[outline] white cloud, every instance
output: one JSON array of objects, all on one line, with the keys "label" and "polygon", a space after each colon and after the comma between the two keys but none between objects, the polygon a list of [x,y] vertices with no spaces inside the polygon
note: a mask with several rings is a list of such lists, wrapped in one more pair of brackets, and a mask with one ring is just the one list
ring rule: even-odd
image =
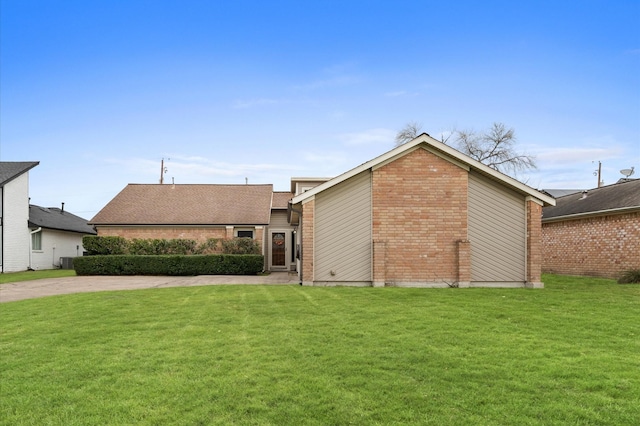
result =
[{"label": "white cloud", "polygon": [[343,152],[323,152],[321,153],[308,151],[303,153],[302,156],[303,161],[311,163],[330,164],[330,165],[343,164],[346,162],[346,154]]},{"label": "white cloud", "polygon": [[396,132],[392,130],[383,128],[375,128],[359,132],[339,134],[339,139],[343,141],[347,145],[353,146],[354,145],[361,145],[378,144],[382,143],[387,144],[392,144],[394,140]]},{"label": "white cloud", "polygon": [[550,168],[554,168],[558,166],[564,166],[568,164],[573,164],[586,163],[596,161],[601,161],[612,158],[616,158],[620,156],[623,150],[620,147],[613,146],[606,148],[576,147],[540,148],[535,154],[537,161],[546,165]]},{"label": "white cloud", "polygon": [[[170,156],[171,160],[166,159],[164,164],[167,170],[164,176],[165,182],[171,182],[173,177],[177,183],[185,184],[202,183],[244,183],[247,176],[252,182],[271,183],[272,175],[287,175],[295,173],[300,167],[279,163],[242,163],[215,161],[202,157],[176,154]],[[158,183],[160,176],[160,162],[146,159],[132,158],[130,159],[106,159],[107,163],[118,165],[122,174],[128,175],[129,182]]]}]

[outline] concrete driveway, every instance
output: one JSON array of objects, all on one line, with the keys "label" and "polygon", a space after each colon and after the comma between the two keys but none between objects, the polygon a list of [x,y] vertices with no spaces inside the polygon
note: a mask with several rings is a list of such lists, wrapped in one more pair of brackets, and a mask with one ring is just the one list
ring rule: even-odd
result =
[{"label": "concrete driveway", "polygon": [[268,275],[258,276],[245,276],[213,275],[177,277],[169,276],[79,276],[37,280],[3,284],[0,285],[0,303],[57,295],[74,293],[155,288],[234,284],[274,285],[283,284],[298,284],[297,273],[275,272]]}]

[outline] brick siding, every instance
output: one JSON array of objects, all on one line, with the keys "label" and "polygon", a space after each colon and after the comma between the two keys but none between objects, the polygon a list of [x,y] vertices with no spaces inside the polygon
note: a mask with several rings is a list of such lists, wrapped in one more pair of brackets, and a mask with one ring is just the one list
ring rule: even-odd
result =
[{"label": "brick siding", "polygon": [[224,239],[227,235],[226,228],[222,227],[218,228],[194,227],[173,227],[169,226],[165,227],[156,226],[142,227],[120,227],[110,226],[106,227],[96,226],[98,235],[103,236],[119,236],[128,239],[191,239],[199,242],[203,242],[210,238]]},{"label": "brick siding", "polygon": [[533,201],[529,200],[527,203],[527,238],[526,242],[527,246],[527,258],[526,263],[527,267],[526,276],[526,280],[530,285],[537,286],[541,285],[541,267],[542,261],[541,238],[541,228],[542,206]]},{"label": "brick siding", "polygon": [[549,273],[617,278],[625,270],[640,268],[640,211],[626,214],[609,215],[546,223],[542,223],[543,271]]},{"label": "brick siding", "polygon": [[314,240],[315,234],[314,229],[315,217],[315,199],[306,203],[302,207],[303,211],[302,216],[302,245],[303,249],[302,258],[302,281],[306,284],[311,284],[314,280]]},{"label": "brick siding", "polygon": [[[467,240],[467,210],[468,172],[461,168],[423,149],[417,149],[375,170],[372,179],[373,239],[386,253],[373,254],[375,261],[385,258],[384,271],[374,264],[374,281],[383,277],[386,282],[456,282],[459,278],[458,242]],[[468,273],[463,271],[465,278]]]}]

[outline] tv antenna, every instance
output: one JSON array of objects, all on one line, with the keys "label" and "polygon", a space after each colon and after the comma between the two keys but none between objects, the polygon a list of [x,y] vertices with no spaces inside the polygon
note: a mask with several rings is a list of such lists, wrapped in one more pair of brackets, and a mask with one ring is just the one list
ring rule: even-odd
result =
[{"label": "tv antenna", "polygon": [[620,173],[624,175],[626,179],[627,178],[628,178],[635,173],[633,165],[630,169],[624,169],[620,170]]}]

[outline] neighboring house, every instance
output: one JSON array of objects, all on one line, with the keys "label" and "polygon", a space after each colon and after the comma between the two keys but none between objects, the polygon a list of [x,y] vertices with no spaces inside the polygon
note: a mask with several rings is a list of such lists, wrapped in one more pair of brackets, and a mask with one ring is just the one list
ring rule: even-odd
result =
[{"label": "neighboring house", "polygon": [[25,270],[29,267],[30,249],[30,238],[28,225],[29,215],[29,170],[37,166],[40,162],[0,162],[0,272],[12,272]]},{"label": "neighboring house", "polygon": [[31,236],[31,255],[29,266],[33,270],[60,268],[70,269],[72,265],[72,258],[83,255],[84,249],[81,239],[86,235],[95,235],[96,231],[88,224],[87,220],[65,211],[63,202],[62,208],[47,208],[34,205],[29,205],[29,229]]},{"label": "neighboring house", "polygon": [[482,164],[423,133],[417,138],[347,172],[306,191],[296,193],[289,210],[291,222],[300,224],[296,235],[299,246],[301,282],[306,285],[443,286],[476,286],[541,287],[541,214],[543,206],[556,204],[554,199]]},{"label": "neighboring house", "polygon": [[617,278],[622,271],[633,269],[640,269],[640,180],[624,179],[618,183],[558,198],[555,205],[543,208],[542,230],[543,244],[543,271],[551,273]]},{"label": "neighboring house", "polygon": [[141,238],[192,239],[202,243],[210,238],[223,239],[237,237],[252,237],[260,246],[265,257],[265,270],[290,270],[295,267],[293,244],[294,227],[287,222],[287,207],[292,194],[285,192],[274,192],[272,185],[169,184],[129,184],[100,211],[90,222],[101,236],[121,236],[128,239]]}]

